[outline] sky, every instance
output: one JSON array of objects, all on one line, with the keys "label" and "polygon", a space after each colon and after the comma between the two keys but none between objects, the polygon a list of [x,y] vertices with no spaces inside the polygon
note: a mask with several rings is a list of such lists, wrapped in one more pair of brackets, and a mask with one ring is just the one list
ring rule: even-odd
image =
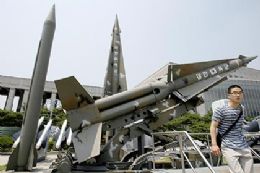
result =
[{"label": "sky", "polygon": [[[237,58],[240,54],[248,56],[260,55],[260,0],[254,0],[168,0],[55,0],[47,0],[43,1],[35,0],[0,0],[0,75],[31,78],[39,42],[45,20],[53,4],[56,8],[56,28],[48,70],[47,80],[51,81],[69,76],[75,76],[83,85],[103,86],[111,42],[111,35],[116,15],[118,16],[121,33],[121,40],[127,80],[128,88],[132,88],[168,62],[172,62],[180,64],[230,58]],[[260,57],[247,66],[260,70]]]}]

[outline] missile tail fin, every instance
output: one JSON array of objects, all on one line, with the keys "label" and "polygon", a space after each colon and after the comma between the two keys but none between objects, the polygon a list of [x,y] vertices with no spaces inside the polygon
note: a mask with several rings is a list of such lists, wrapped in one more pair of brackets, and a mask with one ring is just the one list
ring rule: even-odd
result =
[{"label": "missile tail fin", "polygon": [[79,130],[73,132],[73,138],[72,138],[75,149],[75,150],[77,157],[77,161],[80,163],[92,157],[96,156],[100,154],[101,134],[102,127],[102,123],[98,123],[91,125],[83,128],[83,129],[79,131]]},{"label": "missile tail fin", "polygon": [[16,148],[15,148],[10,156],[6,167],[6,171],[11,170],[19,171],[24,170],[32,171],[32,167],[35,167],[37,162],[37,155],[36,150],[33,144],[32,146],[31,144],[31,148],[27,163],[26,165],[18,166],[18,158],[20,147],[20,143],[19,143]]},{"label": "missile tail fin", "polygon": [[6,171],[11,170],[15,170],[17,166],[18,154],[20,145],[18,143],[18,145],[13,151],[9,158],[9,160],[6,167]]},{"label": "missile tail fin", "polygon": [[90,95],[80,84],[73,75],[70,77],[59,80],[56,80],[55,83],[57,90],[59,94],[59,97],[62,103],[62,107],[67,111],[75,109],[94,103],[94,100]]}]

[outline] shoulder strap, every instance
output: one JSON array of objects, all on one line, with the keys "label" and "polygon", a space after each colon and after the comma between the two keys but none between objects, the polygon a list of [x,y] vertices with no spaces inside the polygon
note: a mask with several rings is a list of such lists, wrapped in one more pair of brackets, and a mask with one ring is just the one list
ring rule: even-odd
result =
[{"label": "shoulder strap", "polygon": [[243,108],[240,104],[240,108],[241,110],[239,114],[239,115],[232,125],[221,135],[221,137],[225,136],[235,125],[238,121],[243,113]]}]

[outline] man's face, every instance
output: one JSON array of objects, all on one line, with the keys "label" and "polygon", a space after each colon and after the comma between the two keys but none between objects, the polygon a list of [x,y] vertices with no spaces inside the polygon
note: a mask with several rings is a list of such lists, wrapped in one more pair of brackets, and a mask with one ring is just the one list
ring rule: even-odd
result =
[{"label": "man's face", "polygon": [[232,88],[229,94],[229,97],[230,101],[237,103],[240,103],[242,101],[243,97],[243,91],[239,88]]}]

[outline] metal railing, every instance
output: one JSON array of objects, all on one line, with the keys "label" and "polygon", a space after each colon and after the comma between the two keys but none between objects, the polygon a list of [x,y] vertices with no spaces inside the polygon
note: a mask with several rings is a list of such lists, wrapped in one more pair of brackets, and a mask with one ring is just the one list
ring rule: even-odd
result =
[{"label": "metal railing", "polygon": [[[174,140],[178,141],[179,146],[174,148],[176,149],[177,148],[180,155],[181,164],[182,172],[185,173],[185,161],[186,161],[192,170],[192,171],[196,173],[196,171],[189,158],[186,153],[193,152],[197,153],[202,159],[202,160],[206,165],[212,173],[216,173],[215,172],[212,166],[213,164],[213,157],[210,148],[210,134],[208,133],[188,133],[185,131],[171,131],[167,132],[160,132],[154,133],[152,134],[153,142],[155,137],[161,136],[165,136]],[[209,155],[210,164],[208,161],[201,150],[195,142],[193,138],[190,136],[197,136],[200,135],[205,135],[206,137],[207,144],[205,146],[205,150]],[[260,133],[258,132],[246,132],[245,135],[247,137],[259,137]],[[260,160],[260,156],[254,149],[250,147],[252,153],[256,158]],[[153,146],[153,156],[158,155],[158,153],[155,148],[155,146]],[[215,166],[220,166],[221,158],[223,157],[219,156],[218,158],[217,165]],[[155,159],[153,159],[153,169],[155,169]],[[187,147],[187,142],[191,145]],[[189,147],[191,149],[186,149]],[[169,151],[172,152],[174,151]],[[165,152],[168,153],[170,152]]]},{"label": "metal railing", "polygon": [[[203,153],[202,153],[200,149],[194,141],[192,137],[185,131],[173,131],[169,132],[160,132],[154,133],[152,134],[153,140],[155,136],[159,136],[161,135],[166,136],[178,141],[179,145],[179,146],[175,148],[179,150],[178,153],[180,154],[181,162],[182,172],[185,173],[185,161],[187,161],[187,162],[194,173],[196,173],[196,171],[191,162],[189,158],[186,153],[187,152],[189,152],[189,150],[190,149],[186,150],[188,147],[193,149],[193,151],[194,151],[199,154],[199,155],[202,159],[202,160],[206,165],[211,172],[214,173],[216,173],[215,172],[212,166],[205,157]],[[154,145],[153,147],[153,155],[155,155],[156,154],[155,147]],[[153,161],[153,169],[155,169],[155,158]],[[187,142],[188,140],[191,145],[192,146],[187,146]],[[212,162],[212,158],[211,156],[211,160]],[[192,151],[191,149],[190,151]]]}]

